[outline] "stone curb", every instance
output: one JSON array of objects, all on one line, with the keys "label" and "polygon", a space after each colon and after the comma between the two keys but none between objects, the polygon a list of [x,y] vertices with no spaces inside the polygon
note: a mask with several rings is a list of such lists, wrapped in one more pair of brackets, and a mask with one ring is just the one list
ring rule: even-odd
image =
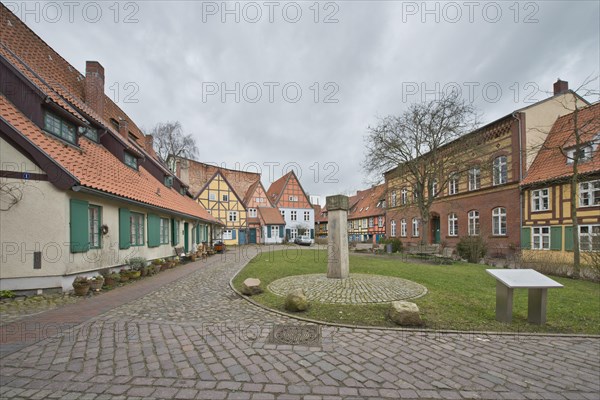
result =
[{"label": "stone curb", "polygon": [[484,331],[441,330],[432,330],[413,328],[387,327],[352,325],[315,320],[290,314],[277,310],[272,309],[261,304],[244,295],[233,286],[233,281],[246,266],[250,260],[248,260],[245,264],[241,266],[237,273],[229,280],[229,286],[234,293],[248,302],[266,311],[300,321],[326,326],[364,330],[379,330],[401,332],[409,332],[431,334],[461,334],[476,335],[499,336],[516,336],[514,335],[529,337],[574,338],[593,338],[600,339],[600,335],[577,334],[544,333],[522,332],[506,332]]}]

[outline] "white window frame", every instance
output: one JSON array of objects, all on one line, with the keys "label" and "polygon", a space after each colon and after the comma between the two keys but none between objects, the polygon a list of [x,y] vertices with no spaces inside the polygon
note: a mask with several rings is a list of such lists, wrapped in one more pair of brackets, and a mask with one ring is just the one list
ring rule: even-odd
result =
[{"label": "white window frame", "polygon": [[459,179],[458,175],[454,174],[453,173],[450,177],[448,185],[448,194],[450,195],[454,195],[458,193],[459,189]]},{"label": "white window frame", "polygon": [[468,235],[471,236],[479,236],[480,234],[480,215],[478,210],[471,210],[468,214]]},{"label": "white window frame", "polygon": [[248,211],[248,216],[251,217],[257,217],[257,209],[255,208],[249,208]]},{"label": "white window frame", "polygon": [[[581,251],[590,252],[596,252],[600,251],[600,224],[591,224],[587,225],[579,225],[579,243]],[[594,244],[596,245],[594,249]]]},{"label": "white window frame", "polygon": [[392,237],[396,237],[396,221],[394,220],[392,220],[390,224],[391,228],[390,229],[390,236]]},{"label": "white window frame", "polygon": [[293,202],[297,202],[298,200],[298,196],[294,195],[289,195],[288,198],[289,201]]},{"label": "white window frame", "polygon": [[531,191],[531,203],[532,211],[536,212],[537,211],[546,211],[550,209],[550,192],[549,188],[542,188],[544,189],[539,189]]},{"label": "white window frame", "polygon": [[[578,163],[583,163],[591,160],[594,149],[591,145],[587,145],[580,147],[579,151],[580,153],[578,161]],[[567,164],[573,164],[574,162],[575,155],[576,151],[576,149],[572,149],[567,151]]]},{"label": "white window frame", "polygon": [[493,185],[499,185],[507,183],[508,179],[508,166],[507,162],[508,158],[504,155],[495,158],[493,162]]},{"label": "white window frame", "polygon": [[492,231],[494,236],[507,236],[507,213],[505,207],[497,207],[492,210],[492,227],[493,227]]},{"label": "white window frame", "polygon": [[214,193],[209,192],[208,197],[209,200],[212,201],[216,201],[216,194]]},{"label": "white window frame", "polygon": [[579,185],[579,207],[587,207],[600,206],[600,180],[592,180],[594,181],[580,182]]},{"label": "white window frame", "polygon": [[402,205],[406,205],[408,202],[408,191],[406,187],[403,187],[401,190],[401,201]]},{"label": "white window frame", "polygon": [[297,211],[293,210],[289,213],[291,214],[290,216],[290,220],[293,221],[297,221]]},{"label": "white window frame", "polygon": [[304,221],[310,221],[310,212],[308,211],[304,211]]},{"label": "white window frame", "polygon": [[224,202],[228,202],[229,200],[229,195],[227,194],[222,194],[222,201]]},{"label": "white window frame", "polygon": [[550,250],[551,246],[551,231],[550,226],[532,226],[531,248],[534,250]]},{"label": "white window frame", "polygon": [[274,237],[278,238],[280,235],[280,227],[277,225],[272,225],[271,228],[271,235],[272,239]]},{"label": "white window frame", "polygon": [[222,239],[225,240],[232,240],[233,236],[233,230],[231,229],[224,229],[222,233]]},{"label": "white window frame", "polygon": [[412,229],[413,237],[419,237],[420,235],[420,231],[419,233],[420,228],[419,225],[419,221],[417,217],[414,217],[412,220]]},{"label": "white window frame", "polygon": [[369,228],[373,228],[374,226],[374,217],[370,217],[368,222],[369,226]]},{"label": "white window frame", "polygon": [[391,207],[396,207],[397,203],[397,195],[396,190],[393,190],[391,193]]},{"label": "white window frame", "polygon": [[438,180],[436,179],[434,179],[432,183],[432,197],[434,197],[437,195],[438,189],[437,191],[438,184]]},{"label": "white window frame", "polygon": [[378,226],[379,228],[383,227],[383,218],[384,217],[380,216],[378,218]]},{"label": "white window frame", "polygon": [[468,172],[468,190],[471,191],[477,190],[481,188],[481,170],[479,166],[475,166],[475,167],[470,168]]},{"label": "white window frame", "polygon": [[238,212],[236,211],[228,211],[228,221],[231,222],[237,222],[238,218]]},{"label": "white window frame", "polygon": [[452,213],[448,214],[448,236],[454,236],[452,237],[458,236],[458,217],[456,213]]},{"label": "white window frame", "polygon": [[401,237],[407,237],[407,224],[405,219],[402,219],[401,222],[400,226],[401,228]]}]

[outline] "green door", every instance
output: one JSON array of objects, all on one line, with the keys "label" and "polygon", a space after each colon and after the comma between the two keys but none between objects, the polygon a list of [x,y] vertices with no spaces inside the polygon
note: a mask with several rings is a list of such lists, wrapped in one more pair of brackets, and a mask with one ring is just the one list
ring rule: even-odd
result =
[{"label": "green door", "polygon": [[186,221],[184,224],[184,249],[185,253],[188,253],[189,249],[189,225]]},{"label": "green door", "polygon": [[440,225],[440,219],[439,217],[432,219],[432,227],[434,235],[434,244],[438,244],[441,242]]},{"label": "green door", "polygon": [[256,229],[249,229],[249,243],[252,244],[256,244],[257,242],[257,234]]}]

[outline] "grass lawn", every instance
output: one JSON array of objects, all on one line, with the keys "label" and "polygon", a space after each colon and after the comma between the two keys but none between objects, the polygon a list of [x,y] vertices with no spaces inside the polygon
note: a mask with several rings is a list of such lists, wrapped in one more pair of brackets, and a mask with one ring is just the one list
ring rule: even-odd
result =
[{"label": "grass lawn", "polygon": [[[495,320],[495,279],[485,272],[487,266],[464,263],[449,265],[435,265],[407,263],[387,256],[376,256],[350,255],[350,273],[364,273],[399,277],[417,282],[428,288],[428,294],[413,301],[419,306],[426,328],[444,330],[531,332],[600,334],[600,284],[557,277],[552,278],[563,284],[565,288],[548,290],[547,322],[545,327],[527,324],[527,289],[514,289],[513,324],[503,324]],[[263,253],[252,260],[234,279],[234,286],[239,290],[243,281],[249,277],[259,278],[265,287],[273,281],[286,276],[319,273],[325,273],[327,268],[327,256],[326,251],[291,248],[287,250]],[[386,318],[387,304],[361,305],[335,305],[312,302],[308,311],[297,315],[317,320],[365,326],[396,326]],[[256,301],[268,307],[282,311],[284,299],[266,290],[263,294],[251,297]]]}]

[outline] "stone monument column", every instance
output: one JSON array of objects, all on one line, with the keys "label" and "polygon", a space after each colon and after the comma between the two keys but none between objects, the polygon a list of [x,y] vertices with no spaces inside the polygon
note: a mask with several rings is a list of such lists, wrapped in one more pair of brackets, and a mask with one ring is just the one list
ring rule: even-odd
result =
[{"label": "stone monument column", "polygon": [[328,268],[327,277],[335,279],[344,279],[349,277],[348,242],[347,217],[349,206],[349,197],[342,195],[336,195],[326,197],[326,205],[328,216]]}]

